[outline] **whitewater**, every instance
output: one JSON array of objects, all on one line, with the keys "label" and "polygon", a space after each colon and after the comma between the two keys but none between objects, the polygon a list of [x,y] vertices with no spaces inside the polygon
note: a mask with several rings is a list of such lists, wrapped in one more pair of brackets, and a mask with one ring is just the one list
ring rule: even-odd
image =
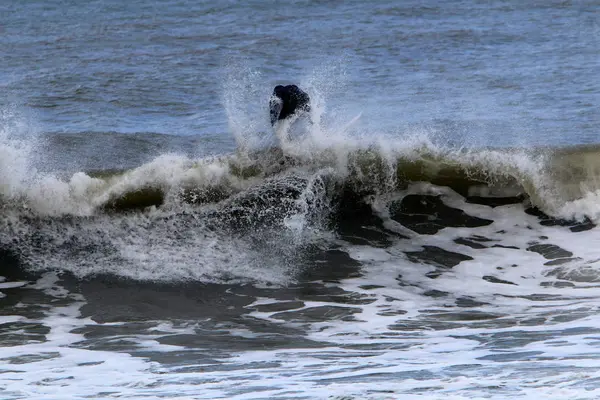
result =
[{"label": "whitewater", "polygon": [[[590,1],[525,4],[516,2],[317,2],[196,2],[100,1],[83,4],[67,0],[0,5],[0,48],[5,49],[0,72],[0,364],[1,399],[165,399],[597,399],[600,395],[599,241],[600,203],[600,167],[597,4]],[[299,119],[273,129],[269,123],[268,100],[274,84],[297,83],[313,100],[310,121]]]},{"label": "whitewater", "polygon": [[371,135],[363,137],[317,125],[302,136],[286,139],[278,146],[199,158],[167,153],[139,166],[121,171],[79,171],[69,175],[40,172],[30,166],[31,143],[5,134],[2,141],[3,167],[1,238],[5,268],[12,276],[0,283],[7,313],[2,321],[5,397],[65,398],[65,386],[71,396],[168,398],[318,398],[349,395],[364,398],[417,398],[444,394],[454,398],[509,396],[595,398],[598,363],[593,355],[598,335],[596,245],[597,195],[594,148],[546,149],[473,149],[442,147],[421,134],[399,140]]}]

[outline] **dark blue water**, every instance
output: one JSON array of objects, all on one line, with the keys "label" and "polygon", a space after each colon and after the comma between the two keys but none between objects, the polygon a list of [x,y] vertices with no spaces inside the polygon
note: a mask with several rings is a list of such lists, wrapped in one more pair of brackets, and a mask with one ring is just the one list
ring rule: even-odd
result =
[{"label": "dark blue water", "polygon": [[87,1],[6,1],[0,7],[0,35],[2,107],[15,106],[39,132],[77,132],[158,133],[176,135],[200,135],[222,143],[223,149],[233,147],[233,135],[227,113],[226,96],[240,98],[256,130],[268,130],[266,99],[275,83],[296,82],[323,96],[329,118],[342,111],[351,116],[363,110],[362,126],[366,132],[382,131],[402,134],[416,126],[434,130],[461,144],[505,145],[596,143],[600,121],[600,43],[600,26],[597,1],[453,1],[361,2],[357,1],[231,2],[153,1],[137,0],[125,3],[111,0]]}]

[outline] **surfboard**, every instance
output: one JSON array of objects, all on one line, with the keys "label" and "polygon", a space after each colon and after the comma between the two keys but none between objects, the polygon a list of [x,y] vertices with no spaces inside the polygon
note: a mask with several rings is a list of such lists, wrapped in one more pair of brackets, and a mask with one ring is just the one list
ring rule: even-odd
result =
[{"label": "surfboard", "polygon": [[[277,122],[274,128],[275,134],[278,139],[280,143],[286,143],[293,139],[294,137],[298,137],[298,132],[294,135],[292,131],[292,127],[298,118],[299,116],[295,115],[290,118]],[[362,115],[362,111],[355,116],[343,125],[338,129],[332,132],[335,136],[346,132],[359,120]]]},{"label": "surfboard", "polygon": [[339,134],[341,134],[347,132],[349,128],[350,128],[359,120],[362,115],[362,111],[361,111],[354,117],[334,133]]}]

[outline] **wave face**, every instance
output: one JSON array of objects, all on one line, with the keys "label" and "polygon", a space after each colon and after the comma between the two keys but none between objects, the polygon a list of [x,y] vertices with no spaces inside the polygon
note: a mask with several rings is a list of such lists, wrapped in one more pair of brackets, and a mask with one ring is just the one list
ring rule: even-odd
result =
[{"label": "wave face", "polygon": [[[239,1],[137,0],[68,1],[29,0],[0,2],[0,400],[17,399],[413,399],[600,399],[600,257],[598,249],[598,134],[600,130],[599,30],[598,0],[558,1]],[[269,121],[268,99],[275,85],[294,83],[311,95],[311,116],[274,130]]]},{"label": "wave face", "polygon": [[442,216],[441,227],[486,223],[467,216],[464,211],[449,211],[442,201],[448,190],[473,203],[494,206],[517,204],[544,218],[592,224],[600,216],[598,179],[600,166],[597,147],[557,149],[478,149],[454,148],[437,145],[425,136],[399,138],[351,135],[315,129],[300,137],[279,136],[281,146],[241,150],[227,155],[197,158],[178,154],[163,154],[137,167],[120,170],[109,169],[61,174],[36,170],[30,162],[34,144],[5,133],[2,138],[0,245],[32,270],[61,269],[82,276],[110,273],[141,280],[251,280],[283,283],[293,279],[306,254],[325,238],[339,237],[343,230],[359,230],[363,223],[396,214],[407,236],[437,224],[432,219]]}]

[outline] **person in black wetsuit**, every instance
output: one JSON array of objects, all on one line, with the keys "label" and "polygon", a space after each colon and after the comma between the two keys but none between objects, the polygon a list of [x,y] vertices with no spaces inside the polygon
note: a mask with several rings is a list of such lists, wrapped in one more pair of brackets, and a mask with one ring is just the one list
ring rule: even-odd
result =
[{"label": "person in black wetsuit", "polygon": [[274,125],[277,121],[285,119],[295,114],[299,113],[310,112],[310,99],[307,93],[303,91],[295,85],[286,85],[288,86],[277,85],[274,90],[269,103],[271,124]]}]

